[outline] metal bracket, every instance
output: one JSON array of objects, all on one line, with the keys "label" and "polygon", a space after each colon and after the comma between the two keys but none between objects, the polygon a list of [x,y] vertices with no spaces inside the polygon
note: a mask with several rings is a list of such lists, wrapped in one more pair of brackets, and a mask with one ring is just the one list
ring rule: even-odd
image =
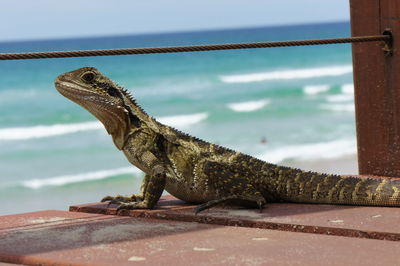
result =
[{"label": "metal bracket", "polygon": [[392,32],[390,28],[388,28],[383,31],[383,35],[389,36],[391,38],[389,38],[385,41],[385,45],[384,46],[382,49],[384,52],[385,56],[392,56],[393,54],[393,37]]}]

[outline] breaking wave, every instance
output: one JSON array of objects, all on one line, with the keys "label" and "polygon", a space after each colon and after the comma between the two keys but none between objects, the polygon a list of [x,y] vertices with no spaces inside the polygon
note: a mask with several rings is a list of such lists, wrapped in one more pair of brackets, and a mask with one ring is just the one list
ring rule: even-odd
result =
[{"label": "breaking wave", "polygon": [[343,85],[342,85],[341,89],[342,93],[347,94],[354,94],[354,84],[345,84]]},{"label": "breaking wave", "polygon": [[[66,124],[40,125],[27,127],[0,128],[0,141],[4,141],[25,140],[49,137],[57,136],[79,132],[93,130],[104,129],[103,125],[98,121],[94,121],[88,122]],[[195,113],[197,114],[183,115],[170,116],[162,117],[158,118],[157,120],[168,125],[176,127],[186,127],[204,120],[208,117],[208,113]]]},{"label": "breaking wave", "polygon": [[21,182],[21,186],[33,189],[37,189],[48,186],[61,186],[69,184],[98,180],[109,178],[119,175],[126,174],[130,174],[139,173],[139,169],[132,167],[126,167],[124,168],[120,168],[108,170],[104,170],[79,174],[73,175],[67,175],[59,176],[43,179],[33,179]]},{"label": "breaking wave", "polygon": [[169,116],[161,117],[157,118],[157,121],[164,124],[169,126],[181,128],[189,126],[200,122],[208,118],[208,113],[194,113],[196,114],[182,115]]},{"label": "breaking wave", "polygon": [[41,138],[61,135],[79,132],[84,131],[102,129],[103,125],[97,121],[88,122],[69,124],[40,125],[36,126],[28,127],[24,127],[6,128],[0,129],[0,140],[24,140],[37,138]]},{"label": "breaking wave", "polygon": [[282,147],[280,148],[274,149],[258,156],[261,159],[271,163],[278,163],[282,162],[286,160],[294,159],[299,160],[311,160],[328,159],[339,158],[346,155],[351,155],[356,153],[356,142],[353,140],[336,140],[334,141],[317,143],[300,145]]},{"label": "breaking wave", "polygon": [[247,83],[264,81],[271,80],[280,80],[301,79],[316,78],[332,76],[339,76],[347,74],[352,73],[352,65],[346,65],[342,66],[337,66],[314,68],[294,69],[265,72],[255,73],[236,75],[224,75],[219,77],[220,80],[225,83]]},{"label": "breaking wave", "polygon": [[236,112],[249,112],[261,109],[262,108],[271,102],[270,101],[269,99],[264,99],[262,100],[255,101],[239,102],[235,103],[231,103],[227,105],[230,109]]},{"label": "breaking wave", "polygon": [[303,92],[308,95],[314,95],[325,92],[329,91],[330,87],[330,85],[308,85],[303,88]]},{"label": "breaking wave", "polygon": [[352,101],[354,100],[354,96],[351,94],[339,94],[335,95],[330,95],[326,97],[326,100],[329,102],[345,102]]}]

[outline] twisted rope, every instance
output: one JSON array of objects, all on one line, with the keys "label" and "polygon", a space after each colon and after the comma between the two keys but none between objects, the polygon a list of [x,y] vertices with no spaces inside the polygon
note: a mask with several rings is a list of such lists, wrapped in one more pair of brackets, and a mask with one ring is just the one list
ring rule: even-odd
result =
[{"label": "twisted rope", "polygon": [[368,36],[343,38],[325,39],[307,40],[285,41],[246,43],[224,44],[199,45],[189,46],[160,47],[138,48],[112,49],[87,50],[67,51],[32,52],[24,53],[0,53],[0,60],[10,60],[33,59],[55,58],[74,57],[103,56],[117,55],[140,54],[170,53],[221,50],[241,49],[260,48],[282,47],[291,46],[320,45],[327,44],[350,43],[385,41],[385,42],[391,42],[391,35],[379,35],[377,36]]}]

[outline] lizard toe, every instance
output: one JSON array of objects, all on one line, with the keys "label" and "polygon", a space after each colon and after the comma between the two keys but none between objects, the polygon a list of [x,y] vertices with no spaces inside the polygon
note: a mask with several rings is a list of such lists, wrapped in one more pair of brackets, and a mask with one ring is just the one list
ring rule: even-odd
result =
[{"label": "lizard toe", "polygon": [[146,201],[141,201],[137,202],[135,201],[133,202],[119,202],[120,205],[118,206],[117,211],[124,210],[141,209],[148,209],[150,208],[147,203]]},{"label": "lizard toe", "polygon": [[110,201],[110,203],[116,203],[129,202],[136,201],[136,198],[123,196],[122,195],[118,195],[114,197],[112,196],[107,196],[102,199],[101,202]]},{"label": "lizard toe", "polygon": [[110,196],[106,196],[102,198],[101,201],[102,202],[109,201],[114,199],[114,197]]}]

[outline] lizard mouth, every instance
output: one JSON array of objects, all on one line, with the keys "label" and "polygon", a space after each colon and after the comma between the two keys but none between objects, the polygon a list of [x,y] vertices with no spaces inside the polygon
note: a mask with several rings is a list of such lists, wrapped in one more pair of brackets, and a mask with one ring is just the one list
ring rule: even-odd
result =
[{"label": "lizard mouth", "polygon": [[64,96],[73,101],[80,99],[86,100],[90,100],[92,97],[97,96],[101,96],[91,91],[85,89],[73,83],[69,82],[64,82],[56,80],[55,85],[56,89]]},{"label": "lizard mouth", "polygon": [[87,105],[91,103],[93,104],[105,106],[116,106],[116,104],[111,101],[107,98],[102,95],[92,91],[84,88],[72,82],[68,82],[56,80],[55,85],[56,89],[65,97],[81,105],[86,108],[88,107]]},{"label": "lizard mouth", "polygon": [[111,101],[106,97],[93,91],[84,88],[72,82],[60,81],[56,80],[55,85],[57,89],[63,96],[80,105],[91,112],[97,117],[102,113],[120,108],[118,105]]},{"label": "lizard mouth", "polygon": [[126,124],[126,115],[127,111],[122,107],[117,104],[112,102],[104,96],[90,90],[83,88],[77,84],[67,81],[61,81],[57,79],[55,82],[56,89],[64,96],[74,102],[80,105],[91,113],[101,121],[110,135],[120,130],[118,125],[125,125],[120,128],[125,128]]}]

